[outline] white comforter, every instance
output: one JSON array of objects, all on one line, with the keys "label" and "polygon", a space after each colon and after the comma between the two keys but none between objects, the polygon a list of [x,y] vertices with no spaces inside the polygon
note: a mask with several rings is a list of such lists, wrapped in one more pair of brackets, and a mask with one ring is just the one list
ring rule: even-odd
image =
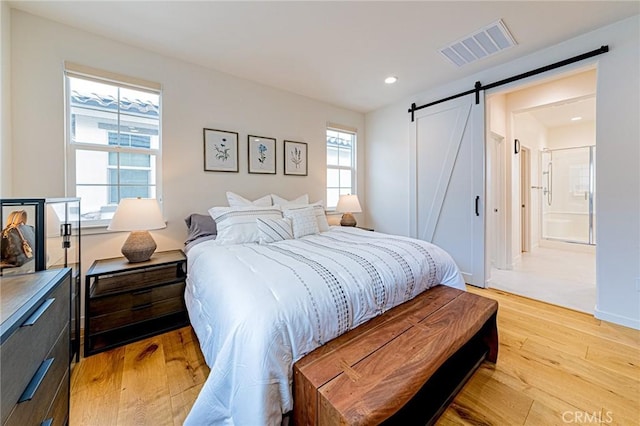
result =
[{"label": "white comforter", "polygon": [[194,246],[188,253],[188,273],[185,297],[190,319],[211,372],[186,420],[185,425],[279,425],[283,415],[293,408],[292,367],[294,362],[326,342],[437,284],[443,284],[464,290],[464,283],[456,265],[448,254],[441,249],[424,241],[350,228],[332,227],[330,231],[297,239],[262,245],[254,244],[221,246],[210,240]]}]

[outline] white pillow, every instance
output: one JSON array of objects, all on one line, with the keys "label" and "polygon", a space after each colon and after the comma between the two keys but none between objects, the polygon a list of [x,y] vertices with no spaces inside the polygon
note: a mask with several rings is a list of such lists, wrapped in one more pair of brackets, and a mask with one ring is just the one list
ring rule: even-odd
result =
[{"label": "white pillow", "polygon": [[294,237],[299,238],[307,235],[316,234],[319,232],[318,224],[313,207],[308,207],[296,209],[284,210],[284,217],[291,219]]},{"label": "white pillow", "polygon": [[320,232],[324,232],[329,231],[329,226],[328,222],[323,205],[322,201],[318,201],[312,204],[302,205],[293,205],[283,208],[283,213],[287,210],[297,210],[312,207],[315,214],[317,221],[318,227]]},{"label": "white pillow", "polygon": [[258,229],[260,234],[260,243],[270,243],[294,238],[293,233],[291,220],[287,218],[276,219],[266,218],[257,218],[256,220]]},{"label": "white pillow", "polygon": [[295,199],[291,200],[287,200],[274,194],[271,194],[272,199],[274,205],[279,205],[283,207],[293,205],[305,205],[309,204],[309,198],[307,193]]},{"label": "white pillow", "polygon": [[227,191],[226,194],[227,200],[230,207],[256,206],[263,207],[267,207],[272,205],[271,195],[266,195],[253,201],[251,201],[239,195],[229,191]]},{"label": "white pillow", "polygon": [[212,218],[216,221],[216,225],[218,234],[217,238],[218,244],[230,244],[257,243],[260,239],[260,233],[257,226],[256,219],[260,218],[267,219],[278,219],[282,218],[282,211],[277,207],[263,207],[250,206],[246,207],[212,207],[208,211]]}]

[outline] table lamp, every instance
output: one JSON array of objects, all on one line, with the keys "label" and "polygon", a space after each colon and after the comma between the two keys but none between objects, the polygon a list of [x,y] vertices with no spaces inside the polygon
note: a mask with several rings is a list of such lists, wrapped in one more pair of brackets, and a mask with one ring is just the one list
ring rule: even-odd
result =
[{"label": "table lamp", "polygon": [[341,195],[337,204],[336,211],[343,213],[340,223],[343,226],[356,226],[356,220],[352,213],[358,213],[362,212],[362,211],[357,195]]},{"label": "table lamp", "polygon": [[107,229],[117,231],[132,231],[129,235],[121,249],[122,254],[132,263],[147,261],[158,247],[151,236],[148,230],[158,229],[166,227],[160,208],[156,199],[136,198],[122,198]]}]

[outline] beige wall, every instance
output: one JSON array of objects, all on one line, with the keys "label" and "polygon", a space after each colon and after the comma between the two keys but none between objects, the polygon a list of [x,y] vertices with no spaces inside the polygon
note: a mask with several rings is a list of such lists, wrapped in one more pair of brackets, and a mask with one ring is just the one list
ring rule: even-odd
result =
[{"label": "beige wall", "polygon": [[[160,250],[182,247],[187,230],[182,219],[192,212],[206,213],[207,209],[215,205],[226,205],[225,191],[231,191],[252,199],[272,192],[289,199],[307,192],[313,202],[325,198],[326,164],[325,133],[327,122],[358,129],[358,185],[363,205],[367,203],[364,194],[365,149],[364,118],[361,114],[258,84],[114,41],[12,9],[11,31],[12,63],[12,90],[13,154],[11,158],[14,168],[12,191],[15,197],[56,197],[65,195],[63,62],[68,61],[147,80],[158,82],[162,85],[163,201],[168,228],[152,232]],[[203,131],[205,127],[239,132],[240,173],[203,172]],[[247,173],[247,134],[267,136],[277,138],[277,175],[253,175]],[[127,233],[83,235],[82,258],[84,271],[95,259],[118,255]],[[282,155],[283,139],[308,142],[309,168],[307,177],[283,176]]]},{"label": "beige wall", "polygon": [[0,56],[0,162],[0,197],[7,197],[11,196],[12,177],[11,148],[11,111],[10,107],[11,97],[11,22],[10,17],[11,13],[7,2],[3,1],[0,4],[0,31],[1,35]]},{"label": "beige wall", "polygon": [[548,130],[548,136],[547,147],[550,149],[556,149],[589,146],[596,144],[596,133],[595,122],[591,121],[589,122],[581,122],[577,124],[570,125],[552,128]]},{"label": "beige wall", "polygon": [[[517,137],[521,142],[522,146],[530,149],[530,186],[539,187],[543,185],[540,181],[539,166],[540,161],[539,154],[540,150],[547,144],[547,129],[540,124],[530,113],[526,112],[514,115],[514,128],[517,129]],[[531,246],[535,247],[539,244],[540,228],[540,203],[542,199],[542,190],[538,189],[536,190],[531,190],[530,209],[530,232]],[[521,227],[520,202],[513,202],[512,200],[511,205],[515,204],[512,247],[512,257],[514,261],[521,255],[522,240],[520,231]],[[520,189],[520,167],[518,167],[517,186],[513,186],[517,192],[514,196],[519,195]]]}]

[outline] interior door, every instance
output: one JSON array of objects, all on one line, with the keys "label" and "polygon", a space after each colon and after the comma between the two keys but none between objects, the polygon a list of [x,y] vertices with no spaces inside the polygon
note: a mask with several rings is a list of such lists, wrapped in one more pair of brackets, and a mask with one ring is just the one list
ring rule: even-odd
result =
[{"label": "interior door", "polygon": [[410,232],[412,236],[436,244],[451,254],[461,271],[466,283],[485,288],[485,273],[484,150],[484,98],[480,95],[480,104],[475,104],[475,95],[472,94],[417,111],[410,130],[411,141],[410,148],[415,156],[411,163],[410,182],[411,207]]}]

